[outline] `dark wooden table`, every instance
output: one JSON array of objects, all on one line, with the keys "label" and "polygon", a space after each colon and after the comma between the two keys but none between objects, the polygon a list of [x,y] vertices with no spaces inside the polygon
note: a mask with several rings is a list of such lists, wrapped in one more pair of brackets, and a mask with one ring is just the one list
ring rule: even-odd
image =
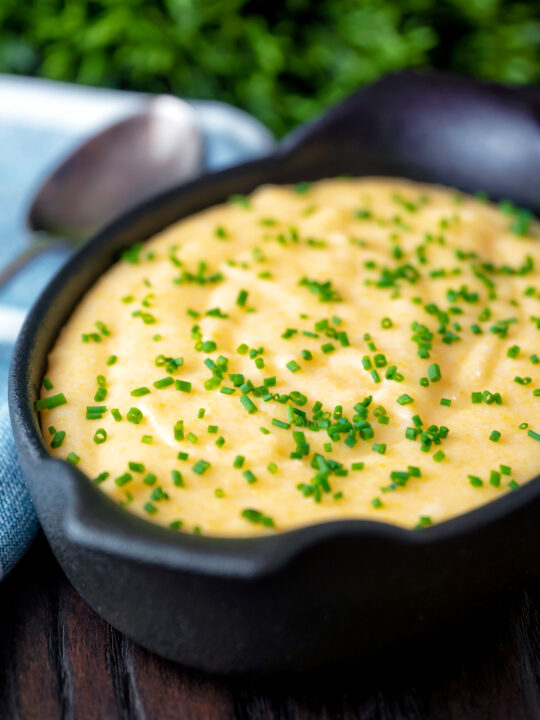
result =
[{"label": "dark wooden table", "polygon": [[501,601],[493,598],[483,622],[473,623],[453,641],[438,639],[406,654],[389,656],[376,667],[364,659],[344,677],[330,673],[294,679],[227,678],[213,677],[163,660],[137,646],[102,621],[77,594],[59,568],[43,537],[39,538],[21,564],[0,587],[0,720],[74,718],[85,720],[128,718],[207,720],[237,718],[242,720],[330,718],[335,719],[378,718],[382,720],[497,719],[522,720],[540,718],[540,582]]}]

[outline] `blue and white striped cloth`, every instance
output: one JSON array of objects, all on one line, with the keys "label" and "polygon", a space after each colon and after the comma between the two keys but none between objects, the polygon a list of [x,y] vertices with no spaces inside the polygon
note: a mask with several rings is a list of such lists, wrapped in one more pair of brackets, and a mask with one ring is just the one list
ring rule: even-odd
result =
[{"label": "blue and white striped cloth", "polygon": [[[24,223],[25,210],[32,192],[59,160],[86,137],[101,127],[134,111],[147,97],[140,94],[88,88],[26,78],[0,76],[0,223],[0,267],[22,250],[27,240]],[[0,292],[0,580],[10,571],[22,556],[32,541],[39,526],[19,468],[10,428],[7,405],[7,379],[12,346],[26,311],[67,257],[66,251],[54,250],[37,259]],[[250,116],[227,105],[210,101],[194,101],[194,106],[205,138],[206,148],[206,170],[216,170],[268,152],[272,149],[273,141],[268,131]]]}]

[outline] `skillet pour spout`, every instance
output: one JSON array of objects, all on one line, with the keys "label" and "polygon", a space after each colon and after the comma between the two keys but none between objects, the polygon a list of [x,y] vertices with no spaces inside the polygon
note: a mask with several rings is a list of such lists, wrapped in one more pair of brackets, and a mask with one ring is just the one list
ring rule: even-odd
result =
[{"label": "skillet pour spout", "polygon": [[540,93],[529,89],[504,87],[451,76],[407,72],[393,75],[359,91],[319,119],[291,134],[274,154],[185,184],[159,195],[114,221],[80,249],[50,283],[28,315],[15,349],[10,374],[9,398],[13,431],[27,483],[40,520],[52,548],[67,576],[85,599],[107,621],[145,647],[171,659],[213,672],[257,672],[300,671],[355,661],[423,636],[482,605],[486,599],[536,574],[540,564],[540,476],[517,491],[459,517],[420,531],[405,530],[383,523],[355,520],[319,524],[268,537],[241,539],[194,536],[158,527],[116,505],[75,467],[49,457],[41,436],[35,405],[50,348],[76,303],[126,247],[149,238],[175,221],[265,183],[293,183],[343,174],[396,176],[452,186],[470,192],[481,190],[539,213],[540,209]]}]

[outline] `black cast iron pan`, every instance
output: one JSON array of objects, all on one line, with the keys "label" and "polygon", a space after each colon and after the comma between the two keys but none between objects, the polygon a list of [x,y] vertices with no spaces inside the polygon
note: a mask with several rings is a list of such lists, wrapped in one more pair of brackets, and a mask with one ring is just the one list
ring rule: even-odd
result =
[{"label": "black cast iron pan", "polygon": [[468,514],[421,531],[404,530],[384,523],[356,520],[325,523],[258,539],[223,539],[177,533],[142,520],[114,503],[73,466],[50,458],[42,441],[34,408],[49,351],[59,331],[83,294],[127,245],[144,240],[180,218],[267,182],[288,183],[344,174],[398,176],[453,186],[472,192],[483,189],[494,198],[505,197],[536,212],[540,211],[540,91],[506,88],[448,76],[401,73],[361,90],[317,121],[290,135],[274,155],[200,179],[168,192],[121,217],[86,244],[53,279],[31,311],[18,339],[11,368],[9,394],[13,429],[25,476],[44,531],[64,571],[82,596],[106,620],[144,646],[168,658],[207,670],[223,672],[301,670],[358,660],[424,634],[488,601],[493,595],[532,576],[540,569],[540,476],[517,491]]}]

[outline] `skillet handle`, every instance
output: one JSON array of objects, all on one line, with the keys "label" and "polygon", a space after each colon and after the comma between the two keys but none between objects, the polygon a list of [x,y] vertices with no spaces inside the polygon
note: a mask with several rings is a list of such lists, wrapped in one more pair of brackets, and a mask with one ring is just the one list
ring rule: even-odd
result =
[{"label": "skillet handle", "polygon": [[285,156],[287,167],[300,181],[321,178],[321,165],[328,177],[342,174],[403,176],[416,180],[454,186],[468,192],[485,191],[496,200],[507,196],[538,213],[540,209],[540,90],[491,84],[456,76],[408,71],[389,75],[375,83],[358,91],[314,122],[300,128],[283,140],[279,155]]}]

